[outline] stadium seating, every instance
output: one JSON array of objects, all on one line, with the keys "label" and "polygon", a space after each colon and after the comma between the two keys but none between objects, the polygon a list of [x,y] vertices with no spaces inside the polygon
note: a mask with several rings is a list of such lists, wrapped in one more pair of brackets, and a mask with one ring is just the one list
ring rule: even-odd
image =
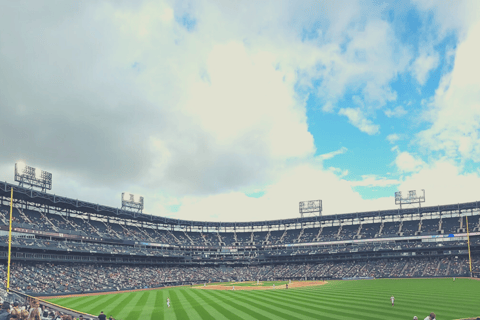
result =
[{"label": "stadium seating", "polygon": [[445,234],[449,234],[456,233],[457,231],[460,227],[459,222],[459,218],[443,218],[442,221],[442,228]]},{"label": "stadium seating", "polygon": [[[14,262],[12,283],[21,290],[36,293],[77,292],[126,289],[181,284],[193,282],[268,279],[277,279],[383,277],[432,277],[469,275],[466,239],[446,235],[464,232],[467,220],[463,217],[415,216],[389,218],[381,221],[369,219],[323,221],[308,225],[284,225],[270,229],[263,227],[237,230],[221,228],[204,229],[193,227],[183,229],[117,218],[103,218],[78,215],[69,216],[30,207],[13,209],[13,227],[31,230],[14,233],[12,246],[23,255]],[[471,236],[471,245],[477,250],[474,259],[473,270],[476,275],[480,272],[478,253],[480,246],[480,236]],[[470,232],[480,232],[480,215],[476,212],[468,217]],[[106,257],[106,263],[89,264],[88,259],[73,263],[66,263],[69,259],[73,261],[73,257]],[[7,229],[9,211],[7,206],[0,206],[0,225],[3,231]],[[8,240],[4,231],[0,236],[0,253],[6,253]],[[52,254],[62,257],[58,262],[45,263]],[[436,236],[442,233],[446,236],[425,238],[419,236],[430,235]],[[0,275],[4,276],[5,268],[2,264]],[[124,280],[134,273],[133,281]]]},{"label": "stadium seating", "polygon": [[423,219],[421,225],[421,232],[423,235],[432,234],[438,234],[440,220],[438,219]]},{"label": "stadium seating", "polygon": [[[12,286],[28,293],[43,293],[47,294],[80,292],[128,290],[149,287],[159,287],[167,285],[225,281],[257,280],[304,279],[332,279],[373,277],[377,278],[392,277],[442,277],[465,276],[468,271],[468,259],[451,257],[445,258],[409,259],[390,261],[383,259],[372,261],[347,261],[335,263],[315,263],[287,264],[241,267],[157,267],[135,266],[113,266],[37,263],[16,263],[12,269]],[[6,265],[1,265],[0,270],[0,276],[6,277]],[[480,259],[476,258],[473,263],[477,268],[480,263]]]},{"label": "stadium seating", "polygon": [[387,236],[389,237],[398,235],[399,230],[400,226],[400,222],[385,222],[384,225],[382,232],[382,236],[386,237]]},{"label": "stadium seating", "polygon": [[415,235],[418,231],[419,227],[419,221],[417,220],[415,221],[405,221],[402,223],[402,227],[401,230],[403,236],[411,236]]}]

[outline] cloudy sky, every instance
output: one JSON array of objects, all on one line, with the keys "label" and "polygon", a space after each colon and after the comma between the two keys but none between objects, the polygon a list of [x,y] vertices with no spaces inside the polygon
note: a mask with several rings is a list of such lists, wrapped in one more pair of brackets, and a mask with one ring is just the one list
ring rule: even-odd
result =
[{"label": "cloudy sky", "polygon": [[395,208],[394,192],[426,189],[426,206],[480,200],[480,21],[480,1],[232,1],[0,1],[0,180],[13,182],[14,162],[21,161],[53,173],[53,193],[118,208],[121,193],[125,191],[145,196],[146,213],[190,220],[241,221],[297,217],[299,200],[323,199],[324,214]]}]

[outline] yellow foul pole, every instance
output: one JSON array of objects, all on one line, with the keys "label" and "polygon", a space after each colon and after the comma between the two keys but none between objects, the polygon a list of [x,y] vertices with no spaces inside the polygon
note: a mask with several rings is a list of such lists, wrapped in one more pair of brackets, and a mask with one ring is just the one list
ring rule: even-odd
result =
[{"label": "yellow foul pole", "polygon": [[9,291],[10,287],[10,272],[11,256],[11,252],[12,232],[12,220],[13,200],[13,187],[11,190],[10,208],[9,227],[9,231],[8,250],[8,258],[7,277],[7,292]]},{"label": "yellow foul pole", "polygon": [[472,262],[471,258],[470,243],[469,229],[468,222],[468,216],[466,216],[467,233],[468,245],[469,260],[470,276],[472,276]]}]

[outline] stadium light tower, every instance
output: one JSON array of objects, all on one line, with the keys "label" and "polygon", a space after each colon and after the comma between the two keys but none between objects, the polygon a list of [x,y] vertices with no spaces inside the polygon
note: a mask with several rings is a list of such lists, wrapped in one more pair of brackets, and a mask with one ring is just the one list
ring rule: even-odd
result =
[{"label": "stadium light tower", "polygon": [[19,182],[19,186],[27,186],[39,188],[44,192],[52,189],[52,174],[48,172],[35,168],[27,166],[24,162],[20,161],[15,164],[15,175],[14,177],[15,181]]},{"label": "stadium light tower", "polygon": [[123,193],[122,194],[122,210],[134,211],[142,213],[142,212],[144,208],[144,197],[125,192]]},{"label": "stadium light tower", "polygon": [[322,200],[312,200],[308,201],[303,201],[299,202],[299,211],[302,218],[307,214],[308,215],[315,215],[317,212],[320,217],[322,214]]},{"label": "stadium light tower", "polygon": [[425,191],[426,190],[422,189],[423,195],[419,195],[418,197],[415,190],[410,190],[407,197],[402,197],[402,192],[398,191],[399,192],[395,192],[395,203],[396,205],[400,205],[400,209],[402,209],[402,204],[405,205],[405,204],[410,205],[418,203],[420,208],[422,202],[425,202]]}]

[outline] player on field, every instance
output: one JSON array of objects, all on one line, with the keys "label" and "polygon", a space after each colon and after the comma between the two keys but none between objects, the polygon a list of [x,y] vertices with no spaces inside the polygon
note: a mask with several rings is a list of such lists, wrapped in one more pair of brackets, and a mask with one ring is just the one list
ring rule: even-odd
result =
[{"label": "player on field", "polygon": [[436,320],[436,316],[435,313],[432,312],[429,316],[428,316],[423,320]]},{"label": "player on field", "polygon": [[393,307],[394,305],[394,301],[395,299],[393,295],[392,295],[390,299],[392,304]]},{"label": "player on field", "polygon": [[167,303],[167,307],[170,308],[170,300],[168,297],[166,301]]}]

